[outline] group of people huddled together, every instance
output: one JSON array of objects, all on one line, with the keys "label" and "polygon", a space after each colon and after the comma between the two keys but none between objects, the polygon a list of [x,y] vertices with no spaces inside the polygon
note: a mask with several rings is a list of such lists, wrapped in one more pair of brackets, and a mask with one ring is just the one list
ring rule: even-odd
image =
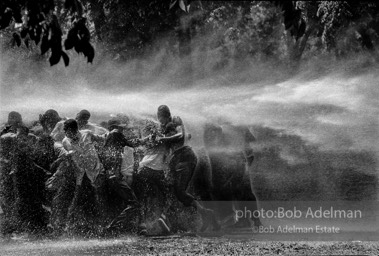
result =
[{"label": "group of people huddled together", "polygon": [[89,122],[90,112],[82,109],[74,119],[63,118],[53,109],[46,111],[32,127],[26,126],[18,112],[9,112],[8,121],[1,130],[0,151],[1,168],[0,173],[0,226],[2,234],[10,234],[19,232],[38,233],[94,232],[100,234],[120,230],[137,233],[143,235],[149,234],[149,223],[155,223],[163,233],[170,233],[170,226],[165,215],[170,203],[166,196],[170,194],[184,206],[196,209],[204,222],[209,222],[215,230],[221,228],[212,209],[205,208],[187,189],[197,163],[197,156],[187,142],[190,137],[180,117],[172,116],[167,105],[160,105],[157,111],[158,122],[146,120],[142,135],[136,135],[131,124],[118,117],[112,117],[106,124],[98,125]]}]

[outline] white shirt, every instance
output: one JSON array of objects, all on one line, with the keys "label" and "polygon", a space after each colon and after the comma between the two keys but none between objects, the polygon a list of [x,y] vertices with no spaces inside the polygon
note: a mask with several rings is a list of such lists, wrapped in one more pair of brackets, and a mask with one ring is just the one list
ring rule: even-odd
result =
[{"label": "white shirt", "polygon": [[[64,139],[65,135],[63,127],[64,129],[64,122],[67,120],[63,120],[59,122],[58,122],[51,133],[51,137],[57,142],[60,142]],[[108,130],[102,127],[92,123],[88,122],[87,124],[83,126],[80,130],[89,130],[95,134],[100,135],[104,134],[108,132]]]},{"label": "white shirt", "polygon": [[94,144],[95,141],[105,141],[105,135],[95,135],[92,131],[88,130],[79,131],[79,139],[75,142],[71,139],[67,137],[64,138],[62,142],[64,149],[70,153],[72,153],[72,159],[76,166],[78,171],[76,175],[76,185],[81,185],[85,173],[90,180],[93,186],[97,177],[100,173],[105,172],[103,166],[98,156],[98,152],[96,150]]}]

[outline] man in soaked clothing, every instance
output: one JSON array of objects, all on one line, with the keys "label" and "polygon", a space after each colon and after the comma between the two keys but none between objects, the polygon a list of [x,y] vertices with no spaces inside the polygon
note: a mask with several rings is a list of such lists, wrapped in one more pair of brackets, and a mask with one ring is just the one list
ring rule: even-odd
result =
[{"label": "man in soaked clothing", "polygon": [[[191,206],[197,209],[204,221],[209,220],[212,224],[214,229],[216,230],[220,228],[215,217],[213,210],[203,207],[192,195],[187,192],[188,187],[195,170],[197,162],[197,158],[191,147],[187,144],[186,139],[187,137],[184,125],[180,117],[172,117],[170,110],[165,104],[158,107],[157,116],[161,126],[161,130],[164,136],[162,137],[157,137],[156,139],[164,144],[169,146],[170,150],[169,165],[170,176],[172,177],[172,186],[174,193],[179,201],[183,203],[183,205],[188,207]],[[175,129],[175,133],[171,135],[172,124],[174,124]]]}]

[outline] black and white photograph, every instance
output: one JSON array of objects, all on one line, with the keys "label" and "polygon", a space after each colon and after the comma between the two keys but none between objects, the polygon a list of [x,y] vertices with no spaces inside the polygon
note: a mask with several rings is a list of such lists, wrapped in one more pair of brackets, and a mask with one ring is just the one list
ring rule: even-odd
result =
[{"label": "black and white photograph", "polygon": [[101,255],[379,255],[379,2],[373,1],[238,1],[187,0],[1,0],[0,7],[0,256]]}]

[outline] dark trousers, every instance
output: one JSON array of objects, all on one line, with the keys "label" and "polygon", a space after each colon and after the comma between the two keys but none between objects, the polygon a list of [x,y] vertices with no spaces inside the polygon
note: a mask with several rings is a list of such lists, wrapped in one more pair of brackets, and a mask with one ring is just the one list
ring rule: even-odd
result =
[{"label": "dark trousers", "polygon": [[183,203],[184,206],[191,206],[195,199],[192,195],[187,192],[187,189],[194,173],[196,166],[197,162],[197,158],[194,152],[191,147],[185,146],[175,152],[169,164],[170,171],[170,175],[173,191],[178,200]]},{"label": "dark trousers", "polygon": [[135,177],[133,184],[134,190],[138,199],[142,206],[141,209],[141,222],[144,223],[149,215],[155,215],[156,218],[162,213],[166,205],[167,201],[167,190],[168,190],[165,179],[164,170],[155,170],[145,167],[141,167]]},{"label": "dark trousers", "polygon": [[18,164],[13,175],[15,194],[15,214],[17,217],[18,225],[18,229],[21,230],[35,232],[40,232],[46,230],[47,220],[47,215],[42,206],[44,191],[44,174],[41,172],[30,163],[28,164]]},{"label": "dark trousers", "polygon": [[[104,220],[105,212],[105,202],[104,198],[103,187],[94,188],[91,183],[86,174],[84,175],[81,185],[76,185],[75,189],[74,196],[68,209],[67,218],[67,223],[69,228],[82,227],[92,229],[94,225],[98,225],[100,223]],[[102,179],[98,175],[97,179]]]},{"label": "dark trousers", "polygon": [[68,209],[69,208],[75,193],[75,176],[73,167],[63,162],[59,167],[59,171],[63,174],[58,178],[60,179],[58,188],[52,200],[52,213],[50,222],[56,230],[63,230],[66,224]]}]

